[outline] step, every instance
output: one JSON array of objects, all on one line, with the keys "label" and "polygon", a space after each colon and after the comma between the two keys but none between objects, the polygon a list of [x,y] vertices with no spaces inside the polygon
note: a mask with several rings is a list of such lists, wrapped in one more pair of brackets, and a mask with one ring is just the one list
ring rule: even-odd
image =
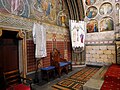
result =
[{"label": "step", "polygon": [[94,75],[93,76],[93,77],[88,80],[83,86],[83,90],[100,90],[101,87],[104,81],[104,75],[106,72],[108,68],[108,66],[105,66],[101,67],[101,69]]}]

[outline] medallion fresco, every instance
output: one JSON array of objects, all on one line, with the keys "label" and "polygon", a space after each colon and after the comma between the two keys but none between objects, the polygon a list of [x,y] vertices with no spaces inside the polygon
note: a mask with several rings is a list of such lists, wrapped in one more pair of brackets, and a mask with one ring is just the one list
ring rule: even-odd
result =
[{"label": "medallion fresco", "polygon": [[109,13],[111,13],[113,9],[112,4],[107,2],[108,3],[103,3],[100,7],[99,11],[101,15],[111,14]]},{"label": "medallion fresco", "polygon": [[103,31],[109,31],[114,30],[114,25],[113,21],[111,17],[106,17],[102,19],[100,23],[100,29],[101,33]]},{"label": "medallion fresco", "polygon": [[94,6],[92,6],[88,8],[86,12],[86,16],[89,18],[94,18],[97,14],[98,11],[96,7]]},{"label": "medallion fresco", "polygon": [[88,24],[87,22],[87,33],[99,32],[98,31],[98,24],[97,20],[93,19],[92,18],[89,22]]},{"label": "medallion fresco", "polygon": [[87,0],[85,1],[86,5],[92,5],[97,1],[95,0]]}]

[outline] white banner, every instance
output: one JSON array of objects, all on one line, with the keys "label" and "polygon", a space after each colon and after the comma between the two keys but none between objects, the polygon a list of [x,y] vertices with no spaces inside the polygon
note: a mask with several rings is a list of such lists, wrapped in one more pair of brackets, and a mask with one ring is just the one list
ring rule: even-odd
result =
[{"label": "white banner", "polygon": [[78,22],[75,20],[69,20],[69,25],[71,34],[72,48],[83,47],[84,48],[85,39],[86,27],[86,23],[84,21],[80,21]]}]

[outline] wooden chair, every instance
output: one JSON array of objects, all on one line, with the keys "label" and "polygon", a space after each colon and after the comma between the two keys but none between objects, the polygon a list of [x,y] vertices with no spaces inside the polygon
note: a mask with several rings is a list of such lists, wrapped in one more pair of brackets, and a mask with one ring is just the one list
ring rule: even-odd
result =
[{"label": "wooden chair", "polygon": [[[31,90],[31,88],[32,80],[30,79],[24,78],[20,76],[19,70],[15,70],[11,71],[3,73],[4,74],[4,78],[6,86],[6,90]],[[25,80],[29,82],[29,85],[25,85],[22,81],[24,81]]]},{"label": "wooden chair", "polygon": [[56,49],[54,48],[52,52],[50,54],[50,60],[51,66],[55,66],[56,69],[60,78],[62,71],[63,70],[67,71],[65,72],[68,73],[68,69],[69,65],[73,65],[71,64],[65,59],[60,57],[60,52]]},{"label": "wooden chair", "polygon": [[5,82],[3,72],[3,68],[0,67],[0,90],[5,90]]}]

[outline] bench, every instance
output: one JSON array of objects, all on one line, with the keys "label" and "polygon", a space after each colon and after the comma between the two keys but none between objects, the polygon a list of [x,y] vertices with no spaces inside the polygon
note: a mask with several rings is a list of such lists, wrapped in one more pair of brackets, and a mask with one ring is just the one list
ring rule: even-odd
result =
[{"label": "bench", "polygon": [[[46,80],[47,78],[47,81],[50,81],[50,75],[52,72],[52,76],[55,77],[55,66],[49,66],[47,67],[41,68],[41,75],[42,79]],[[45,78],[45,76],[46,76],[46,77]]]}]

